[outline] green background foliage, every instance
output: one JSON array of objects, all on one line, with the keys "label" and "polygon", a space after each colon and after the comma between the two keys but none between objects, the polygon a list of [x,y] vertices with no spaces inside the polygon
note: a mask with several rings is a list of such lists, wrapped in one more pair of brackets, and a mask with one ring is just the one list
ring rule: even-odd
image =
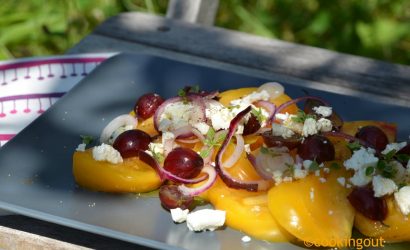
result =
[{"label": "green background foliage", "polygon": [[[217,26],[307,45],[404,64],[410,64],[410,1],[405,0],[254,0],[221,0],[216,22]],[[62,54],[89,33],[94,27],[108,18],[120,12],[133,11],[141,11],[164,15],[168,1],[164,0],[27,0],[23,1],[7,0],[2,0],[0,7],[0,59],[45,55]]]}]

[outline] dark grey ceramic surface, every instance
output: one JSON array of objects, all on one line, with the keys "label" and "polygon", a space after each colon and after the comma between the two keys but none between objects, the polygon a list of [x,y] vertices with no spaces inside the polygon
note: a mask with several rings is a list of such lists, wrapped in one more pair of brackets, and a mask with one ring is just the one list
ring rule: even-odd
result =
[{"label": "dark grey ceramic surface", "polygon": [[[114,116],[129,112],[138,97],[146,92],[156,92],[166,97],[174,96],[177,90],[186,85],[198,85],[207,90],[222,90],[247,86],[256,86],[267,81],[224,71],[191,65],[151,56],[134,54],[117,56],[106,61],[46,112],[0,150],[0,208],[48,221],[132,242],[157,248],[177,249],[181,248],[192,249],[299,249],[291,244],[271,244],[256,240],[246,243],[241,242],[242,233],[228,229],[213,232],[197,233],[189,232],[185,224],[176,225],[171,222],[170,215],[161,208],[157,198],[139,197],[135,195],[114,195],[85,191],[75,186],[71,170],[72,164],[72,153],[80,142],[79,135],[83,134],[98,137],[101,130]],[[336,95],[307,89],[312,94],[318,95],[330,101],[334,107],[346,120],[371,119],[395,122],[399,123],[399,137],[406,139],[410,132],[410,109],[382,104],[375,101]],[[294,97],[304,95],[302,88],[285,85],[287,92]]]}]

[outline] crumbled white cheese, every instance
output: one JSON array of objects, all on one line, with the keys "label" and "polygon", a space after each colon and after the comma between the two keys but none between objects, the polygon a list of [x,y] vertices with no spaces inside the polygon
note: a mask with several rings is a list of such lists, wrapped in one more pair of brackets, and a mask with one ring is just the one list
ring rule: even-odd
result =
[{"label": "crumbled white cheese", "polygon": [[375,197],[380,197],[391,194],[396,191],[398,190],[398,188],[394,181],[390,179],[382,177],[383,176],[378,175],[373,177],[372,183]]},{"label": "crumbled white cheese", "polygon": [[172,103],[166,106],[164,111],[159,118],[159,122],[158,129],[161,131],[172,131],[174,130],[190,124],[194,124],[200,122],[203,118],[199,109],[190,102],[186,103],[180,102],[175,102],[177,103]]},{"label": "crumbled white cheese", "polygon": [[242,242],[247,243],[251,241],[251,238],[248,236],[243,236],[241,239]]},{"label": "crumbled white cheese", "polygon": [[204,122],[201,122],[193,124],[193,127],[197,129],[199,131],[200,131],[201,134],[206,135],[210,127],[209,126],[209,125]]},{"label": "crumbled white cheese", "polygon": [[407,142],[402,142],[400,143],[393,143],[387,144],[385,149],[380,153],[385,154],[386,154],[393,150],[395,150],[397,152],[406,146],[407,146]]},{"label": "crumbled white cheese", "polygon": [[189,211],[188,209],[182,210],[182,209],[178,207],[179,208],[171,209],[170,209],[172,220],[177,223],[181,223],[186,221]]},{"label": "crumbled white cheese", "polygon": [[206,117],[211,120],[212,127],[216,130],[224,129],[228,129],[231,121],[234,117],[230,110],[224,106],[220,103],[215,101],[216,102],[210,102],[207,104],[206,113]]},{"label": "crumbled white cheese", "polygon": [[319,177],[319,181],[322,183],[325,183],[326,181],[326,179],[322,177],[320,179]]},{"label": "crumbled white cheese", "polygon": [[293,180],[293,178],[289,176],[287,176],[283,178],[283,182],[292,182]]},{"label": "crumbled white cheese", "polygon": [[223,226],[225,222],[226,212],[221,210],[206,209],[202,209],[188,214],[187,219],[187,225],[190,231],[201,231],[208,230],[213,231],[219,227]]},{"label": "crumbled white cheese", "polygon": [[275,118],[283,121],[288,120],[291,116],[290,114],[286,112],[287,113],[279,113],[275,114]]},{"label": "crumbled white cheese", "polygon": [[372,176],[370,176],[366,175],[366,168],[360,168],[360,169],[356,171],[354,175],[349,180],[351,183],[352,184],[356,186],[362,186],[366,185],[372,181]]},{"label": "crumbled white cheese", "polygon": [[306,169],[309,169],[311,165],[313,162],[314,161],[308,160],[304,160],[302,164],[304,165],[302,166]]},{"label": "crumbled white cheese", "polygon": [[152,142],[148,145],[149,149],[148,151],[163,155],[164,153],[164,145],[161,143],[154,143]]},{"label": "crumbled white cheese", "polygon": [[378,158],[373,154],[375,154],[375,150],[374,149],[361,147],[360,149],[355,151],[350,159],[349,159],[344,162],[344,166],[348,169],[358,170],[362,168],[367,168],[365,167],[373,166],[378,162]]},{"label": "crumbled white cheese", "polygon": [[320,175],[320,170],[316,170],[315,172],[315,176],[319,177]]},{"label": "crumbled white cheese", "polygon": [[119,152],[110,145],[104,143],[99,146],[94,147],[92,151],[93,157],[96,161],[107,161],[114,164],[122,163],[123,162],[123,158],[121,156]]},{"label": "crumbled white cheese", "polygon": [[78,145],[76,149],[76,151],[83,152],[84,152],[86,148],[86,144],[84,143],[82,143]]},{"label": "crumbled white cheese", "polygon": [[294,175],[295,179],[301,179],[305,178],[308,174],[308,171],[305,169],[299,169],[295,168],[294,171]]},{"label": "crumbled white cheese", "polygon": [[312,118],[307,118],[304,122],[302,132],[303,136],[306,137],[310,135],[313,135],[318,133],[316,122],[316,120]]},{"label": "crumbled white cheese", "polygon": [[318,131],[327,132],[331,131],[333,126],[331,121],[325,118],[321,118],[317,121],[316,126]]},{"label": "crumbled white cheese", "polygon": [[410,186],[401,187],[399,191],[394,193],[394,196],[396,203],[403,214],[406,215],[410,214]]},{"label": "crumbled white cheese", "polygon": [[324,117],[328,117],[332,115],[332,107],[324,106],[319,106],[317,107],[313,107],[313,109],[315,112],[315,113],[320,115]]},{"label": "crumbled white cheese", "polygon": [[294,134],[294,132],[290,129],[282,125],[276,123],[272,123],[272,135],[275,136],[280,136],[286,139],[292,137]]},{"label": "crumbled white cheese", "polygon": [[164,145],[168,143],[170,141],[174,141],[175,139],[175,135],[171,132],[163,132],[162,135],[162,144]]},{"label": "crumbled white cheese", "polygon": [[345,186],[346,181],[344,177],[339,177],[338,176],[337,181],[341,186]]},{"label": "crumbled white cheese", "polygon": [[328,168],[323,168],[324,173],[330,173],[330,169]]}]

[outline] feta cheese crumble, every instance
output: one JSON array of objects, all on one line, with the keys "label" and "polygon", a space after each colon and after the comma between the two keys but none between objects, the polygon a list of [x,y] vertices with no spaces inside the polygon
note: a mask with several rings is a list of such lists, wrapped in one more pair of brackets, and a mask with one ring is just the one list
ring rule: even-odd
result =
[{"label": "feta cheese crumble", "polygon": [[317,107],[313,107],[313,109],[315,112],[315,113],[320,115],[324,117],[328,117],[332,115],[332,107],[324,106],[319,106]]},{"label": "feta cheese crumble", "polygon": [[248,236],[246,235],[242,237],[241,240],[242,242],[247,243],[251,241],[251,238]]},{"label": "feta cheese crumble", "polygon": [[213,102],[209,102],[205,111],[206,115],[207,118],[211,120],[212,127],[217,131],[217,130],[224,129],[228,129],[231,121],[234,117],[234,116],[230,111],[230,110],[217,101]]},{"label": "feta cheese crumble", "polygon": [[402,187],[398,192],[394,193],[394,197],[397,204],[401,212],[405,215],[406,215],[410,214],[410,186],[404,186],[406,187]]},{"label": "feta cheese crumble", "polygon": [[199,131],[200,131],[201,134],[206,135],[210,127],[209,126],[209,125],[204,122],[201,122],[193,124],[193,127],[197,129]]},{"label": "feta cheese crumble", "polygon": [[374,149],[361,147],[360,149],[355,151],[350,159],[349,159],[344,162],[344,166],[348,169],[358,170],[362,168],[365,168],[369,166],[373,166],[378,162],[378,158],[373,154],[375,154],[375,150]]},{"label": "feta cheese crumble", "polygon": [[97,161],[107,161],[114,164],[122,163],[123,162],[123,158],[121,156],[119,152],[110,145],[104,143],[99,146],[94,147],[92,151],[93,158]]},{"label": "feta cheese crumble", "polygon": [[275,136],[281,136],[281,137],[286,139],[292,137],[294,134],[294,132],[290,129],[282,125],[276,123],[272,123],[272,135]]},{"label": "feta cheese crumble", "polygon": [[390,179],[382,177],[383,176],[378,175],[373,177],[372,183],[375,197],[382,197],[382,196],[391,194],[396,191],[398,190],[398,188],[394,181]]},{"label": "feta cheese crumble", "polygon": [[305,137],[308,137],[306,136],[317,134],[318,132],[316,124],[316,120],[312,118],[307,118],[304,122],[302,131],[302,135]]},{"label": "feta cheese crumble", "polygon": [[221,210],[207,209],[203,209],[188,214],[187,217],[187,225],[190,231],[203,231],[208,230],[213,231],[219,227],[223,226],[225,222],[226,212]]},{"label": "feta cheese crumble", "polygon": [[386,147],[381,153],[385,155],[389,153],[390,151],[395,150],[397,152],[406,146],[407,146],[407,142],[402,142],[400,143],[391,143],[386,145]]},{"label": "feta cheese crumble", "polygon": [[345,186],[346,181],[344,177],[339,177],[338,179],[337,177],[337,181],[341,186]]},{"label": "feta cheese crumble", "polygon": [[84,143],[82,143],[78,145],[76,149],[76,151],[83,152],[84,152],[86,148],[86,144]]},{"label": "feta cheese crumble", "polygon": [[186,221],[189,211],[188,209],[182,210],[182,209],[178,207],[179,208],[171,209],[170,209],[172,220],[177,223],[181,223]]}]

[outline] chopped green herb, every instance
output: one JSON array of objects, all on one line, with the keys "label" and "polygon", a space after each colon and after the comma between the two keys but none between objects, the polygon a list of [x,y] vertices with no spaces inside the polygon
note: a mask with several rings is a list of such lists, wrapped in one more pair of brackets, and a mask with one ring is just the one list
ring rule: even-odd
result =
[{"label": "chopped green herb", "polygon": [[287,168],[284,172],[285,175],[292,176],[293,178],[295,170],[295,166],[292,164],[285,163],[285,164],[287,167]]},{"label": "chopped green herb", "polygon": [[309,171],[313,172],[318,170],[320,169],[319,165],[316,161],[315,159],[314,162],[313,160],[309,167]]},{"label": "chopped green herb", "polygon": [[293,121],[299,123],[304,123],[306,119],[310,118],[315,119],[316,119],[316,116],[312,114],[307,114],[302,110],[298,110],[298,112],[295,116],[291,118],[292,120]]},{"label": "chopped green herb", "polygon": [[410,159],[410,155],[404,154],[396,154],[395,156],[398,161],[403,162],[408,162]]},{"label": "chopped green herb", "polygon": [[80,135],[81,140],[82,138],[82,143],[86,144],[87,145],[93,142],[94,141],[94,137],[93,136],[85,135]]},{"label": "chopped green herb", "polygon": [[355,142],[351,142],[347,143],[347,147],[353,152],[360,149],[361,148],[361,144],[357,141],[353,141]]},{"label": "chopped green herb", "polygon": [[162,154],[158,153],[153,150],[150,150],[152,154],[154,159],[159,163],[163,162],[164,160],[164,156]]},{"label": "chopped green herb", "polygon": [[397,151],[393,149],[394,150],[389,151],[385,156],[384,154],[384,159],[388,161],[390,161],[394,156],[397,152]]},{"label": "chopped green herb", "polygon": [[189,101],[187,97],[187,93],[185,88],[178,90],[178,96],[182,98],[184,104],[187,104]]},{"label": "chopped green herb", "polygon": [[365,172],[366,176],[370,176],[375,172],[375,168],[371,166],[370,166],[366,168]]},{"label": "chopped green herb", "polygon": [[194,93],[199,93],[200,89],[199,85],[195,85],[191,87],[189,92]]},{"label": "chopped green herb", "polygon": [[215,136],[216,132],[215,131],[211,126],[208,130],[204,143],[207,147],[205,149],[201,150],[200,155],[201,157],[205,158],[208,156],[209,156],[211,149],[216,146],[220,146],[223,141],[224,141],[226,137],[226,133],[220,134],[216,139]]},{"label": "chopped green herb", "polygon": [[257,119],[259,123],[261,123],[265,120],[265,116],[262,113],[262,109],[260,108],[256,108],[258,109],[253,108],[251,111],[251,115],[252,113]]},{"label": "chopped green herb", "polygon": [[380,160],[378,161],[376,166],[377,170],[382,171],[385,169],[387,164],[386,161],[382,160]]},{"label": "chopped green herb", "polygon": [[240,108],[240,105],[234,105],[226,107],[230,110],[232,110],[236,108]]},{"label": "chopped green herb", "polygon": [[266,147],[261,146],[263,147],[260,148],[260,152],[263,154],[267,154],[271,156],[272,157],[282,156],[281,155],[280,153],[273,152],[273,151]]},{"label": "chopped green herb", "polygon": [[332,169],[336,169],[336,170],[341,168],[341,167],[338,163],[334,162],[330,165],[331,170]]}]

